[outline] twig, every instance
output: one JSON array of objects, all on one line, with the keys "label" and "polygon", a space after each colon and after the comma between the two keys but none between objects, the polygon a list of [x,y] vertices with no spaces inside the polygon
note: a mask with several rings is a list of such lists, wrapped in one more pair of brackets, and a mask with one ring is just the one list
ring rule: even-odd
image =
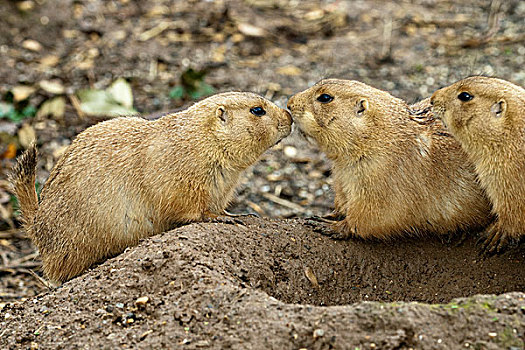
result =
[{"label": "twig", "polygon": [[48,281],[47,281],[41,277],[32,270],[27,270],[33,277],[45,287],[52,291],[53,287]]},{"label": "twig", "polygon": [[306,210],[305,208],[295,203],[289,201],[285,199],[281,198],[269,193],[263,193],[263,197],[264,197],[269,200],[283,206],[297,211],[301,213],[305,212]]},{"label": "twig", "polygon": [[35,258],[39,256],[39,252],[34,252],[34,253],[26,255],[17,260],[15,260],[15,264],[18,264],[26,262]]},{"label": "twig", "polygon": [[246,202],[248,206],[252,209],[258,214],[262,216],[265,216],[266,214],[263,208],[257,204],[251,201],[247,200]]},{"label": "twig", "polygon": [[384,22],[383,35],[383,39],[381,51],[380,56],[380,61],[387,61],[391,60],[391,41],[393,26],[392,17],[387,17]]},{"label": "twig", "polygon": [[28,238],[26,234],[23,231],[16,229],[12,230],[0,231],[0,239],[26,239]]},{"label": "twig", "polygon": [[3,266],[0,266],[0,271],[13,271],[30,268],[38,267],[42,266],[40,262],[33,261],[35,262],[28,262],[17,264],[11,264]]},{"label": "twig", "polygon": [[175,28],[179,26],[183,26],[181,21],[173,21],[171,22],[162,22],[160,23],[156,26],[142,33],[138,36],[139,41],[146,41],[160,34],[164,31],[171,28]]},{"label": "twig", "polygon": [[487,37],[491,37],[495,35],[499,29],[500,27],[499,21],[501,13],[500,10],[501,4],[501,0],[492,0],[491,5],[490,12],[488,18],[488,28],[487,32],[485,36]]},{"label": "twig", "polygon": [[67,96],[69,97],[69,98],[79,117],[83,120],[87,119],[85,114],[81,109],[80,102],[77,97],[76,95],[72,94]]}]

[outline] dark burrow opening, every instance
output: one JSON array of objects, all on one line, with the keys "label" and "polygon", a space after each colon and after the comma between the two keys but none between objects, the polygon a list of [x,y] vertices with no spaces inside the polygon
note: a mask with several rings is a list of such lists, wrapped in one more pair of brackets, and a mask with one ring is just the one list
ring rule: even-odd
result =
[{"label": "dark burrow opening", "polygon": [[394,240],[389,242],[337,241],[318,233],[330,229],[324,225],[310,224],[304,220],[265,220],[248,218],[242,220],[234,228],[230,225],[220,225],[222,254],[233,275],[244,286],[262,290],[273,297],[287,303],[319,305],[343,305],[363,301],[381,301],[385,302],[414,301],[429,303],[447,303],[455,298],[481,294],[499,294],[515,291],[525,291],[525,250],[523,245],[499,255],[489,257],[481,256],[476,241],[478,236],[474,233],[464,241],[454,238],[450,242],[434,237],[418,237]]}]

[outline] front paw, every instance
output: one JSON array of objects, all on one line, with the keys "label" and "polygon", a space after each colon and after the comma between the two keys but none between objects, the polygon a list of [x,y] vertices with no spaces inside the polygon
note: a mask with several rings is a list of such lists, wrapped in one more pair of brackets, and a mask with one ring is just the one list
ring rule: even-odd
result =
[{"label": "front paw", "polygon": [[482,234],[482,235],[478,241],[478,245],[480,245],[480,250],[482,254],[491,255],[500,254],[506,251],[507,249],[516,247],[519,243],[520,239],[520,235],[513,234],[511,231],[505,229],[497,222],[489,226]]},{"label": "front paw", "polygon": [[357,228],[352,224],[347,221],[349,220],[344,219],[343,220],[336,222],[333,226],[335,229],[330,237],[336,240],[347,240],[351,238],[358,238],[359,236],[357,233]]},{"label": "front paw", "polygon": [[254,213],[236,214],[228,212],[229,211],[224,210],[223,213],[224,216],[233,217],[254,217],[258,218],[262,217],[258,214],[256,213]]}]

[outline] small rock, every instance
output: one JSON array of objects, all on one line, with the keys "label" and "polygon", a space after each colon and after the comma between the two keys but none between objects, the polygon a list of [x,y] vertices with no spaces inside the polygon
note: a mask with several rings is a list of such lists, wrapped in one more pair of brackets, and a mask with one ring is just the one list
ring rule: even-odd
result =
[{"label": "small rock", "polygon": [[262,28],[246,23],[240,23],[238,26],[238,31],[247,36],[256,37],[263,37],[266,35],[266,31]]},{"label": "small rock", "polygon": [[296,157],[298,152],[296,148],[292,146],[285,146],[283,151],[284,151],[285,156],[289,157],[287,158],[292,158]]},{"label": "small rock", "polygon": [[139,307],[143,307],[148,303],[149,299],[149,297],[145,296],[136,298],[135,305]]},{"label": "small rock", "polygon": [[488,333],[488,335],[490,338],[494,338],[497,337],[497,333],[495,332],[492,332]]},{"label": "small rock", "polygon": [[317,329],[313,332],[313,336],[315,340],[316,339],[324,336],[325,331],[322,329]]},{"label": "small rock", "polygon": [[120,309],[124,308],[124,304],[122,303],[116,303],[116,305],[114,305],[118,308],[122,308]]},{"label": "small rock", "polygon": [[153,330],[149,330],[145,332],[140,335],[139,339],[142,340],[146,338],[149,334],[153,333]]},{"label": "small rock", "polygon": [[24,47],[26,49],[33,51],[41,51],[42,47],[42,46],[38,41],[30,39],[29,39],[22,42],[22,47]]},{"label": "small rock", "polygon": [[196,347],[209,347],[210,345],[209,341],[207,340],[200,340],[202,341],[198,341],[194,344],[195,346]]}]

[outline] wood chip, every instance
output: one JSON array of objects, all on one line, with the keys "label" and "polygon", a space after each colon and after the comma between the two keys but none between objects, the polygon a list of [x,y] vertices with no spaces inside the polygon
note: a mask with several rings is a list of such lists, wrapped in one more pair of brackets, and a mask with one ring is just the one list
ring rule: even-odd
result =
[{"label": "wood chip", "polygon": [[308,279],[314,288],[320,289],[320,286],[316,277],[313,271],[310,267],[306,267],[304,270],[305,275]]}]

